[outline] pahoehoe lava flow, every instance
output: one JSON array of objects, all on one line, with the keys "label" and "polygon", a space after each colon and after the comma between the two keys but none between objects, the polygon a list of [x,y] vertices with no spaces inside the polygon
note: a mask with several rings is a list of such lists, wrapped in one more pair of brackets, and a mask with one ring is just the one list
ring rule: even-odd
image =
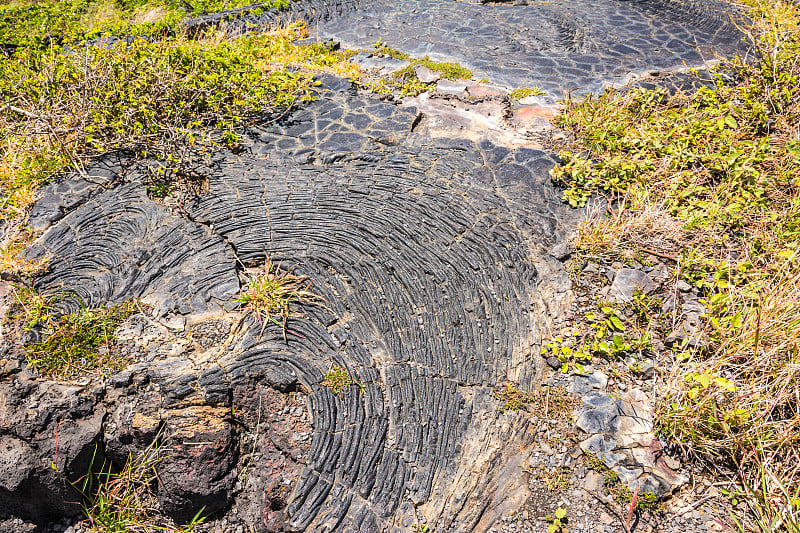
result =
[{"label": "pahoehoe lava flow", "polygon": [[[150,365],[147,371],[174,403],[198,394],[209,404],[225,404],[235,391],[265,381],[284,388],[299,382],[309,391],[314,434],[309,463],[287,506],[291,526],[298,530],[383,530],[394,524],[402,504],[443,506],[434,512],[449,529],[471,531],[484,516],[480,506],[492,489],[494,463],[525,440],[525,424],[512,425],[491,406],[491,387],[510,380],[532,389],[536,387],[541,336],[567,300],[568,280],[546,251],[574,225],[577,214],[560,205],[547,176],[556,159],[544,151],[454,139],[433,139],[411,131],[417,111],[352,92],[349,82],[326,76],[318,99],[275,124],[248,132],[246,155],[220,157],[208,190],[184,207],[184,223],[146,195],[135,174],[107,190],[78,181],[51,186],[33,216],[37,226],[52,225],[28,253],[51,257],[48,273],[38,279],[39,287],[49,293],[80,286],[80,302],[91,306],[137,296],[154,303],[165,312],[204,313],[219,307],[236,292],[235,261],[255,265],[267,259],[310,276],[325,305],[306,306],[307,318],[290,320],[287,340],[277,331],[252,323],[230,347],[200,364],[171,360]],[[338,397],[318,384],[332,364],[346,367],[359,386]]]},{"label": "pahoehoe lava flow", "polygon": [[[279,392],[307,390],[314,430],[308,460],[285,502],[285,528],[296,531],[409,531],[420,512],[437,531],[483,531],[527,495],[519,462],[534,436],[525,416],[499,412],[491,388],[512,381],[525,390],[536,389],[541,369],[540,344],[570,304],[570,281],[561,264],[547,252],[567,239],[582,214],[563,205],[548,176],[556,155],[534,148],[500,146],[488,140],[436,137],[415,130],[419,110],[357,92],[347,80],[323,75],[317,98],[273,122],[247,130],[240,154],[215,153],[206,188],[181,206],[167,206],[147,196],[144,173],[107,164],[90,170],[92,182],[78,176],[47,187],[31,215],[32,226],[45,232],[26,253],[33,258],[48,257],[47,271],[35,281],[42,292],[69,294],[59,305],[75,310],[140,297],[162,317],[216,316],[229,309],[241,286],[238,269],[270,261],[310,277],[322,303],[303,306],[303,317],[291,317],[287,334],[245,318],[220,346],[196,354],[162,357],[128,369],[160,392],[164,408],[194,402],[223,407],[265,384]],[[430,54],[460,60],[497,83],[542,87],[556,97],[572,90],[596,91],[622,74],[700,64],[707,53],[732,54],[742,38],[717,2],[653,0],[554,1],[533,5],[485,4],[425,0],[326,2],[294,2],[287,13],[241,11],[234,24],[301,15],[316,24],[313,35],[360,47],[382,41],[414,55]],[[333,365],[345,367],[356,385],[337,395],[319,383]],[[194,25],[214,23],[216,15],[195,20]]]},{"label": "pahoehoe lava flow", "polygon": [[[475,76],[510,87],[537,86],[556,98],[597,92],[608,86],[618,87],[649,73],[665,73],[692,68],[701,68],[746,49],[745,37],[737,27],[737,14],[729,5],[717,0],[575,0],[477,2],[430,0],[350,0],[330,3],[322,0],[292,4],[288,13],[270,11],[250,13],[245,9],[231,24],[234,28],[303,18],[309,23],[310,34],[317,40],[335,40],[350,48],[370,48],[379,42],[417,57],[428,55],[435,59],[457,61],[473,70]],[[194,20],[193,25],[203,25],[222,20],[222,15],[208,15]]]}]

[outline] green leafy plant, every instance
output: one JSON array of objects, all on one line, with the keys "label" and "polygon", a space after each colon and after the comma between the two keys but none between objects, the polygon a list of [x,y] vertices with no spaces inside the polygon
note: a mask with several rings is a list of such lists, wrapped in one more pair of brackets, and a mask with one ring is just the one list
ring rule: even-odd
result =
[{"label": "green leafy plant", "polygon": [[553,492],[565,490],[571,485],[572,470],[567,467],[561,467],[547,470],[543,469],[535,473],[535,478],[542,483],[549,492]]},{"label": "green leafy plant", "polygon": [[[224,11],[252,4],[249,0],[47,0],[0,4],[0,42],[26,47],[48,47],[51,43],[70,44],[105,36],[141,36],[160,37],[180,31],[181,20],[185,17],[204,13]],[[267,0],[261,7],[250,10],[254,15],[266,8],[285,9],[290,0]]]},{"label": "green leafy plant", "polygon": [[547,533],[555,533],[562,532],[566,531],[567,521],[566,517],[567,513],[566,509],[560,507],[555,510],[553,517],[549,517],[550,523],[547,529]]}]

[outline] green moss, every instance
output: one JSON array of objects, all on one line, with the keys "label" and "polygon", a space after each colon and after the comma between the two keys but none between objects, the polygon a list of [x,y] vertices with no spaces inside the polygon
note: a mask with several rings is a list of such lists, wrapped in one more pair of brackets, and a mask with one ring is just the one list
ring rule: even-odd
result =
[{"label": "green moss", "polygon": [[457,63],[451,62],[437,62],[430,60],[426,55],[426,57],[419,59],[413,61],[414,65],[420,65],[439,73],[442,78],[452,80],[463,79],[467,80],[472,78],[473,74],[470,70]]},{"label": "green moss", "polygon": [[528,87],[526,88],[518,88],[514,90],[510,93],[510,96],[515,99],[518,100],[525,98],[529,96],[547,96],[547,93],[541,89],[536,87]]},{"label": "green moss", "polygon": [[112,345],[116,328],[136,310],[136,303],[131,301],[109,308],[86,309],[48,321],[45,330],[45,341],[27,346],[26,351],[29,363],[46,376],[55,377],[67,377],[77,375],[87,371],[96,372],[119,371],[127,364],[127,360],[114,354]]},{"label": "green moss", "polygon": [[[386,46],[380,42],[375,45],[378,54],[385,55],[397,59],[405,60],[410,62],[409,66],[394,73],[392,77],[396,80],[409,84],[412,80],[416,80],[420,84],[424,84],[417,79],[414,67],[418,65],[425,67],[432,71],[439,73],[441,78],[453,80],[460,79],[471,79],[473,74],[470,70],[457,63],[451,62],[439,62],[431,60],[428,56],[421,58],[415,58],[403,52]],[[417,87],[421,92],[428,89],[432,84],[426,84]],[[418,94],[413,92],[414,88],[409,87],[408,94]]]},{"label": "green moss", "polygon": [[351,379],[346,369],[340,366],[334,366],[326,375],[324,379],[320,384],[321,385],[329,388],[336,396],[351,386],[355,384]]}]

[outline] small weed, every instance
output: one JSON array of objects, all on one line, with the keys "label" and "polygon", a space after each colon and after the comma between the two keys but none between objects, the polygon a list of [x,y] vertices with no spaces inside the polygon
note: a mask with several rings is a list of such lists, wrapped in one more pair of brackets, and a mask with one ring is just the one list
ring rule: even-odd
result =
[{"label": "small weed", "polygon": [[[640,358],[647,352],[651,352],[651,328],[660,314],[653,316],[654,307],[659,300],[635,293],[633,302],[625,305],[598,302],[597,307],[599,312],[588,312],[576,321],[576,325],[562,334],[544,343],[541,352],[544,357],[555,356],[562,364],[562,373],[573,371],[580,374],[585,371],[583,364],[591,360],[594,355],[611,360],[619,360],[626,356],[636,356]],[[626,313],[630,314],[631,318],[626,318]]]},{"label": "small weed", "polygon": [[541,470],[535,474],[537,480],[544,484],[544,485],[549,492],[554,492],[566,490],[571,484],[572,469],[565,467],[548,470]]},{"label": "small weed", "polygon": [[585,458],[588,466],[592,469],[599,473],[605,473],[608,469],[603,460],[593,454],[586,453]]},{"label": "small weed", "polygon": [[168,183],[154,183],[148,190],[149,195],[153,198],[159,199],[163,199],[169,196],[173,188],[172,184]]},{"label": "small weed", "polygon": [[[431,89],[435,85],[432,83],[426,83],[419,80],[414,69],[410,66],[400,70],[392,74],[391,79],[387,88],[399,91],[401,97],[410,96],[415,96]],[[380,92],[380,87],[379,85],[376,92]]]},{"label": "small weed", "polygon": [[548,526],[547,533],[562,533],[567,531],[567,513],[566,509],[559,507],[555,511],[553,516],[548,516],[547,519],[551,522]]},{"label": "small weed", "polygon": [[128,361],[115,354],[112,348],[116,328],[137,310],[137,303],[132,301],[106,308],[84,309],[76,313],[62,316],[55,319],[44,318],[43,313],[48,311],[49,302],[30,298],[28,302],[35,302],[36,308],[31,308],[31,318],[29,322],[45,320],[45,339],[41,342],[26,346],[25,350],[30,364],[43,374],[49,377],[67,378],[87,372],[114,372],[123,369]]},{"label": "small weed", "polygon": [[619,483],[620,479],[618,474],[610,469],[606,469],[603,473],[604,477],[604,487],[611,489],[617,487]]},{"label": "small weed", "polygon": [[235,301],[250,310],[262,326],[262,332],[267,323],[271,322],[281,327],[285,340],[287,329],[287,320],[291,317],[304,316],[292,310],[296,304],[311,304],[319,302],[320,298],[309,290],[312,282],[308,276],[294,274],[290,272],[281,270],[268,260],[262,270],[251,277],[246,288]]},{"label": "small weed", "polygon": [[529,87],[525,88],[518,88],[513,90],[510,94],[511,97],[517,100],[520,100],[529,96],[547,96],[548,94],[540,88],[534,87]]},{"label": "small weed", "polygon": [[[324,379],[320,384],[329,388],[330,388],[333,394],[337,395],[356,383],[352,381],[348,372],[344,367],[338,366],[333,366],[326,375]],[[363,389],[363,386],[359,385]]]}]

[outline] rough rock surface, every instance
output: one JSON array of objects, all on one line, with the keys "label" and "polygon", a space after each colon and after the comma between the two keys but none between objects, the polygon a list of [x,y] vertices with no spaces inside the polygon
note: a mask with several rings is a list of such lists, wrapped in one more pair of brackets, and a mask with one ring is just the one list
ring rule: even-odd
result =
[{"label": "rough rock surface", "polygon": [[[161,429],[173,439],[171,457],[160,466],[162,507],[183,520],[204,504],[212,511],[230,504],[235,476],[234,430],[221,419],[234,398],[264,386],[283,391],[306,389],[314,428],[307,463],[280,508],[290,528],[300,530],[335,528],[370,531],[417,523],[418,509],[428,522],[450,530],[471,531],[526,495],[523,471],[510,467],[533,442],[525,424],[500,413],[490,388],[509,380],[533,390],[541,370],[539,345],[551,319],[568,306],[570,282],[558,263],[545,253],[566,236],[580,214],[561,205],[547,175],[556,158],[540,149],[499,147],[490,141],[433,137],[415,129],[419,111],[353,92],[348,82],[325,77],[319,99],[273,124],[248,131],[245,154],[220,157],[204,192],[176,212],[147,197],[141,180],[117,178],[88,195],[85,183],[52,186],[44,201],[64,207],[29,253],[53,258],[37,285],[52,293],[66,286],[81,287],[80,300],[91,305],[138,296],[152,301],[156,318],[168,311],[201,316],[237,289],[236,261],[254,266],[268,259],[310,276],[325,305],[307,306],[305,318],[290,320],[287,341],[278,329],[243,321],[222,345],[190,350],[158,344],[166,355],[138,364],[114,379],[124,394],[113,394],[105,437],[109,454],[117,461],[150,442]],[[358,385],[336,396],[318,383],[333,364],[346,367]],[[75,189],[82,191],[82,201],[73,201]]]},{"label": "rough rock surface", "polygon": [[[370,48],[379,41],[416,57],[428,55],[435,59],[457,61],[474,71],[476,78],[484,78],[511,87],[536,86],[557,97],[595,92],[611,85],[618,87],[639,79],[644,84],[695,84],[698,80],[685,74],[688,69],[694,67],[704,68],[744,48],[744,37],[730,17],[731,5],[715,0],[572,0],[470,3],[452,0],[340,0],[333,2],[313,1],[292,3],[287,12],[246,8],[236,11],[237,17],[227,25],[240,29],[300,18],[310,23],[310,34],[323,41],[332,39],[352,48]],[[195,19],[188,24],[197,26],[223,21],[226,15],[214,14]]]},{"label": "rough rock surface", "polygon": [[[538,135],[552,134],[553,98],[533,99],[513,109],[502,89],[472,82],[438,82],[436,93],[397,103],[358,93],[348,81],[324,76],[317,100],[245,133],[242,153],[217,153],[207,172],[207,185],[178,205],[148,198],[143,170],[105,161],[88,174],[48,186],[31,215],[31,225],[45,232],[26,253],[50,260],[35,286],[48,294],[63,293],[62,311],[138,298],[152,305],[153,313],[132,318],[120,332],[135,363],[100,389],[90,383],[58,384],[34,379],[5,344],[0,385],[0,501],[11,514],[42,520],[41,501],[54,516],[78,513],[69,484],[87,471],[93,456],[120,464],[158,438],[172,452],[159,466],[162,510],[184,521],[205,505],[210,512],[232,509],[257,531],[408,531],[423,523],[438,531],[486,531],[531,496],[524,468],[545,444],[539,429],[525,414],[503,412],[491,389],[509,381],[528,391],[538,389],[546,366],[539,349],[572,303],[571,283],[560,261],[569,257],[568,237],[582,214],[563,205],[548,176],[558,158],[542,148]],[[544,87],[552,96],[588,91],[653,70],[673,70],[685,64],[701,65],[710,50],[727,55],[739,49],[741,37],[716,1],[600,0],[522,5],[408,0],[397,3],[313,1],[291,3],[287,13],[245,7],[233,13],[233,29],[301,17],[318,24],[312,34],[361,47],[382,41],[411,54],[457,59],[498,84]],[[582,444],[594,450],[630,484],[645,479],[663,493],[680,481],[662,464],[642,407],[603,393],[609,379],[598,373],[572,384],[584,403],[577,425],[587,432]],[[240,288],[239,269],[269,261],[312,278],[323,303],[305,306],[284,331],[228,312]],[[320,384],[332,365],[345,367],[356,384],[337,395]],[[221,22],[227,15],[207,15],[186,23],[191,29]],[[561,465],[573,464],[565,448],[558,451]]]},{"label": "rough rock surface", "polygon": [[75,385],[61,384],[41,384],[23,371],[13,380],[4,380],[0,385],[0,421],[0,468],[3,474],[0,478],[0,500],[3,504],[3,512],[28,518],[51,518],[79,513],[80,494],[71,484],[80,485],[80,481],[94,463],[103,464],[103,449],[101,444],[103,411],[96,409],[99,391]]}]

